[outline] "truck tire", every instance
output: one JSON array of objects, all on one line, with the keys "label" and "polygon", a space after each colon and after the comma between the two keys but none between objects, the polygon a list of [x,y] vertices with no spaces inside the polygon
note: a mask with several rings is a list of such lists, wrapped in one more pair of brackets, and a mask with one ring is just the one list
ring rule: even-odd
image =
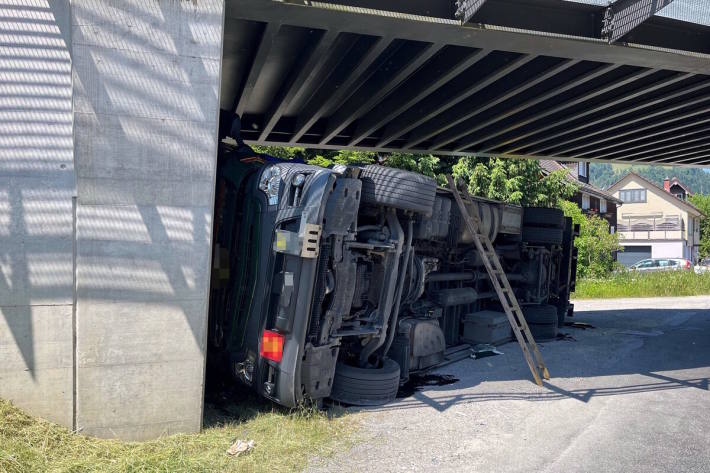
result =
[{"label": "truck tire", "polygon": [[557,310],[555,306],[551,305],[527,305],[523,307],[523,314],[528,324],[550,324],[557,321]]},{"label": "truck tire", "polygon": [[535,339],[540,341],[553,339],[557,336],[558,326],[558,315],[557,308],[552,305],[531,305],[529,306],[524,306],[523,311],[524,316],[532,334]]},{"label": "truck tire", "polygon": [[569,311],[570,306],[568,300],[563,301],[559,302],[557,307],[558,325],[558,329],[564,327],[566,317]]},{"label": "truck tire", "polygon": [[564,229],[565,225],[565,217],[562,210],[554,208],[532,207],[524,208],[523,223],[524,226],[546,227],[553,228],[560,228]]},{"label": "truck tire", "polygon": [[552,325],[537,325],[535,324],[529,325],[531,333],[533,337],[536,341],[549,341],[554,339],[557,337],[558,329],[556,323]]},{"label": "truck tire", "polygon": [[436,192],[436,182],[433,178],[404,170],[377,165],[368,165],[363,168],[360,175],[362,186],[361,202],[368,204],[379,205],[402,210],[408,210],[428,216],[432,214]]},{"label": "truck tire", "polygon": [[337,363],[330,398],[346,404],[362,406],[373,406],[385,404],[394,400],[398,391],[400,378],[400,367],[396,362],[390,359],[385,359],[381,368],[362,368],[350,366],[342,363]]},{"label": "truck tire", "polygon": [[522,240],[527,243],[538,244],[561,245],[563,240],[563,228],[546,228],[542,227],[524,226],[522,232]]}]

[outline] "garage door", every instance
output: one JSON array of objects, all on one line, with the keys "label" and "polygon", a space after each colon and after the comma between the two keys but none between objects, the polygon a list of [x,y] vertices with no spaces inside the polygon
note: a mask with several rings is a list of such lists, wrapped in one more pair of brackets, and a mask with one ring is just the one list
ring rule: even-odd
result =
[{"label": "garage door", "polygon": [[617,258],[618,262],[628,267],[641,260],[647,258],[651,258],[652,254],[651,246],[630,246],[624,248],[624,251],[619,252]]}]

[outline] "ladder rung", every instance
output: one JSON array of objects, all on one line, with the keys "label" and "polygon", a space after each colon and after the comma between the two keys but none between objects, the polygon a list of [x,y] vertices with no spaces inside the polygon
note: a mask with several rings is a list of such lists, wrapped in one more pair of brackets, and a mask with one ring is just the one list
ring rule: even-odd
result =
[{"label": "ladder rung", "polygon": [[476,247],[482,258],[494,287],[522,350],[527,363],[537,384],[543,386],[540,378],[549,379],[549,373],[530,331],[516,297],[506,276],[494,247],[488,236],[480,232],[480,219],[478,215],[471,216],[468,212],[461,194],[463,194],[467,202],[473,203],[466,188],[460,193],[453,177],[449,175],[447,179],[450,188],[459,208],[463,220],[472,236]]}]

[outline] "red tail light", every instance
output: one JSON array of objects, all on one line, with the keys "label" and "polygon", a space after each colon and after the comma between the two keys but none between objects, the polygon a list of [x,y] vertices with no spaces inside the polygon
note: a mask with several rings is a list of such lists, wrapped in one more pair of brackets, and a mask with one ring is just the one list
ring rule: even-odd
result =
[{"label": "red tail light", "polygon": [[276,362],[281,362],[283,354],[283,348],[285,339],[283,335],[270,330],[265,330],[263,333],[260,348],[260,356]]},{"label": "red tail light", "polygon": [[690,269],[691,267],[691,262],[689,260],[685,260],[685,269]]}]

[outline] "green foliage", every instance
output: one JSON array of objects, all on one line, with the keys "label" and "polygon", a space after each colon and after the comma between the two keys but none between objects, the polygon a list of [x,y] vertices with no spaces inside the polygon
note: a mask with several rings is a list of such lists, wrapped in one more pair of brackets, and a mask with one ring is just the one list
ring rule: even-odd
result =
[{"label": "green foliage", "polygon": [[309,164],[315,165],[323,167],[328,167],[334,164],[347,164],[351,165],[360,164],[370,164],[376,162],[377,158],[377,154],[368,152],[343,150],[337,151],[310,149],[299,147],[265,146],[255,146],[251,146],[257,153],[264,153],[279,158],[289,160],[296,159],[300,159]]},{"label": "green foliage", "polygon": [[419,173],[425,175],[436,178],[438,185],[445,186],[446,182],[444,168],[445,164],[438,157],[431,155],[421,155],[405,153],[392,153],[384,158],[383,164],[390,167],[397,168]]},{"label": "green foliage", "polygon": [[710,195],[695,194],[690,197],[690,202],[701,210],[705,214],[706,218],[701,218],[700,229],[700,236],[699,257],[702,258],[710,256]]},{"label": "green foliage", "polygon": [[468,182],[470,192],[474,195],[526,206],[557,207],[562,200],[570,198],[577,191],[577,186],[565,177],[565,171],[557,171],[544,177],[538,161],[532,160],[522,160],[503,158],[480,158],[467,156],[460,158],[452,168],[453,175]]},{"label": "green foliage", "polygon": [[611,164],[605,163],[590,163],[589,177],[590,183],[591,183],[600,188],[605,189],[609,187],[624,175],[622,174],[617,174]]},{"label": "green foliage", "polygon": [[602,188],[607,188],[632,170],[638,174],[650,180],[662,188],[665,177],[677,177],[683,184],[690,188],[693,193],[710,193],[710,174],[699,168],[689,168],[673,166],[626,165],[621,165],[602,163],[590,163],[590,182],[595,185]]},{"label": "green foliage", "polygon": [[335,153],[335,155],[330,158],[336,164],[344,164],[348,165],[363,164],[371,164],[376,162],[377,157],[376,153],[360,151],[340,150]]},{"label": "green foliage", "polygon": [[618,267],[613,258],[613,252],[621,250],[618,234],[609,234],[609,225],[607,221],[595,215],[584,215],[581,210],[575,203],[563,201],[561,207],[567,217],[571,217],[574,223],[580,225],[580,234],[575,240],[575,245],[578,250],[578,259],[577,274],[579,278],[592,277],[603,277],[608,275]]},{"label": "green foliage", "polygon": [[305,161],[309,164],[326,168],[334,164],[333,160],[327,158],[321,155],[316,155],[309,158]]},{"label": "green foliage", "polygon": [[436,178],[439,185],[446,186],[446,174],[451,173],[469,183],[469,190],[474,195],[526,206],[555,207],[559,205],[559,201],[571,197],[577,190],[576,185],[565,177],[565,171],[557,171],[544,177],[538,161],[501,158],[479,158],[471,156],[444,159],[431,155],[419,155],[408,153],[392,153],[381,156],[371,152],[343,150],[338,151],[307,149],[296,147],[254,146],[255,151],[265,153],[284,159],[301,159],[310,164],[328,168],[334,164],[359,165],[381,162],[387,166],[412,171]]},{"label": "green foliage", "polygon": [[305,148],[299,147],[268,146],[257,146],[255,145],[251,147],[258,153],[264,153],[278,158],[292,160],[290,159],[304,158],[307,152]]},{"label": "green foliage", "polygon": [[693,271],[670,271],[642,273],[631,271],[622,271],[605,278],[581,279],[577,281],[574,297],[580,299],[634,297],[671,297],[705,295],[710,295],[710,273],[697,274]]}]

